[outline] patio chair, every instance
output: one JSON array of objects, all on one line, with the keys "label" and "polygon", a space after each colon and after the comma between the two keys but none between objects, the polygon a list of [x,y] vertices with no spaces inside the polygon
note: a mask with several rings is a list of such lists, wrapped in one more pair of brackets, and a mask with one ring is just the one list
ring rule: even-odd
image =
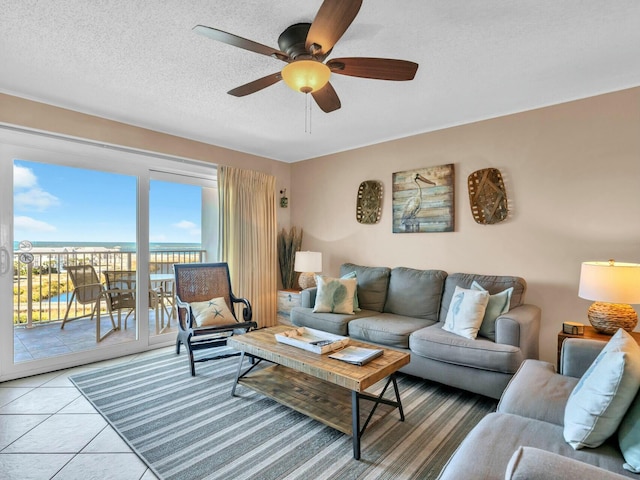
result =
[{"label": "patio chair", "polygon": [[[132,315],[135,319],[136,301],[136,271],[126,270],[104,271],[106,287],[104,296],[106,298],[108,311],[112,319],[115,312],[118,314],[117,329],[121,327],[123,311],[127,313],[124,319],[124,328],[127,329],[127,321]],[[158,292],[150,288],[149,293],[149,308],[155,310],[156,320],[159,314],[159,308],[161,308],[161,303]]]},{"label": "patio chair", "polygon": [[91,265],[80,265],[76,266],[65,266],[65,269],[74,287],[71,296],[68,301],[66,311],[61,326],[63,330],[66,323],[77,319],[86,317],[88,315],[83,315],[72,318],[68,318],[74,300],[81,305],[89,305],[94,304],[90,315],[92,320],[100,304],[101,295],[105,288],[102,284],[93,266]]},{"label": "patio chair", "polygon": [[[252,321],[252,311],[250,303],[246,298],[237,298],[232,292],[229,271],[227,263],[195,263],[191,264],[174,264],[176,302],[178,309],[178,333],[176,343],[176,354],[180,354],[180,345],[185,345],[189,358],[191,375],[195,377],[195,363],[239,355],[240,352],[230,353],[226,352],[211,356],[194,357],[194,351],[198,350],[226,346],[229,335],[245,333],[258,327],[256,322]],[[243,304],[242,321],[237,320],[234,304]]]}]

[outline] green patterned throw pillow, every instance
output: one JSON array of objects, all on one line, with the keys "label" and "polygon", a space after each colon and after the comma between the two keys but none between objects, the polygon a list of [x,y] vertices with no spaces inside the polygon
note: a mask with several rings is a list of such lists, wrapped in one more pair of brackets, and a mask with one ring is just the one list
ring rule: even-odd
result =
[{"label": "green patterned throw pillow", "polygon": [[354,314],[354,296],[356,289],[357,280],[355,278],[347,279],[340,279],[318,275],[316,278],[317,288],[316,301],[312,312]]}]

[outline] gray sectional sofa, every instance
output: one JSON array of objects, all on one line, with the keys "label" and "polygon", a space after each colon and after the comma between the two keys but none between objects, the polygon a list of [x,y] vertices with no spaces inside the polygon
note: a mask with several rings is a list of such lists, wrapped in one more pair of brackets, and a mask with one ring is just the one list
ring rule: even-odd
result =
[{"label": "gray sectional sofa", "polygon": [[440,475],[439,480],[455,480],[471,478],[481,478],[486,480],[521,479],[605,480],[610,479],[638,478],[638,474],[632,473],[623,468],[624,460],[615,435],[598,447],[575,450],[564,440],[563,431],[565,408],[569,396],[580,379],[606,343],[601,341],[581,339],[567,339],[563,344],[561,358],[561,374],[556,373],[553,365],[544,361],[530,360],[525,361],[506,389],[495,412],[484,417],[463,441]]},{"label": "gray sectional sofa", "polygon": [[[461,273],[448,274],[440,270],[420,270],[402,267],[369,267],[346,263],[341,266],[340,275],[356,274],[357,281],[357,296],[360,310],[352,314],[314,313],[316,288],[304,290],[301,295],[302,306],[291,308],[291,320],[294,325],[317,329],[385,346],[410,351],[412,361],[401,370],[406,373],[498,399],[524,359],[538,359],[538,342],[540,318],[540,308],[523,303],[527,284],[521,277],[480,275]],[[475,280],[492,295],[513,286],[509,311],[497,318],[493,338],[480,336],[472,340],[441,329],[456,286],[469,289]]]}]

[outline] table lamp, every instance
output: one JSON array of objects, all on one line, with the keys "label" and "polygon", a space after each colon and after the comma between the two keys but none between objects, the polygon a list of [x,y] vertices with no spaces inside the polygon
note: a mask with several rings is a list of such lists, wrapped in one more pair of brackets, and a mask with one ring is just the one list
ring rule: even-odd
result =
[{"label": "table lamp", "polygon": [[578,296],[595,302],[588,309],[588,318],[592,326],[599,332],[611,335],[621,328],[627,331],[632,331],[638,323],[638,317],[636,311],[628,304],[640,304],[640,264],[626,263],[616,263],[613,259],[606,262],[582,262]]},{"label": "table lamp", "polygon": [[314,273],[322,271],[322,256],[321,252],[301,251],[295,252],[294,271],[301,272],[298,282],[302,289],[310,288],[316,286],[316,283]]}]

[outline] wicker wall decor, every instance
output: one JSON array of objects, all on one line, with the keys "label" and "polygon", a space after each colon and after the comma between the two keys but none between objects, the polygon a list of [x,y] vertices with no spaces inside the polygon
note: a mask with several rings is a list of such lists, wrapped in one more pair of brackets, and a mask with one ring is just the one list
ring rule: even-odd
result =
[{"label": "wicker wall decor", "polygon": [[468,187],[470,203],[473,218],[477,223],[485,225],[498,223],[506,219],[508,214],[508,205],[506,192],[501,174],[499,170],[495,168],[487,168],[476,171],[469,175],[468,180]]},{"label": "wicker wall decor", "polygon": [[375,224],[379,222],[381,215],[382,208],[383,186],[380,181],[372,180],[362,181],[358,189],[357,197],[356,218],[359,223],[364,224]]}]

